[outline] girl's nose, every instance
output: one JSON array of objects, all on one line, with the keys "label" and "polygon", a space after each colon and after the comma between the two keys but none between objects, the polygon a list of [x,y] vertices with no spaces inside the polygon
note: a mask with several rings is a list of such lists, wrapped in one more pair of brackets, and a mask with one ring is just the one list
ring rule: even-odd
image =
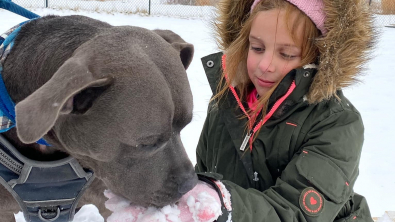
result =
[{"label": "girl's nose", "polygon": [[268,51],[266,51],[261,58],[261,60],[259,64],[259,67],[262,73],[269,72],[273,72],[275,71],[275,67],[273,62],[274,58],[273,53]]}]

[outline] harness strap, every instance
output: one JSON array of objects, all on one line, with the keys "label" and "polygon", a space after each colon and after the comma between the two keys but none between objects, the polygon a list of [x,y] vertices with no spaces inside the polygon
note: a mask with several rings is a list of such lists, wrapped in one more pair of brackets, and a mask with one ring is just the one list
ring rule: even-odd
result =
[{"label": "harness strap", "polygon": [[6,153],[4,150],[0,149],[0,163],[7,168],[13,172],[19,175],[20,175],[23,167],[23,164],[22,164],[18,161]]},{"label": "harness strap", "polygon": [[70,157],[57,161],[47,162],[43,162],[31,160],[25,157],[21,154],[0,134],[0,182],[13,196],[20,206],[24,214],[26,222],[61,222],[72,221],[79,200],[88,186],[93,182],[94,178],[93,172],[84,170],[75,158]]}]

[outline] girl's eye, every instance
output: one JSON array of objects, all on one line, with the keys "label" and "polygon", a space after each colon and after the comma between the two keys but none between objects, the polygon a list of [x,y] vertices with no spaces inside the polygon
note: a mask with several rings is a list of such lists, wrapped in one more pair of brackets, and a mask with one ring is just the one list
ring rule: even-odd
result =
[{"label": "girl's eye", "polygon": [[264,49],[259,47],[255,47],[251,46],[250,48],[252,48],[250,49],[256,52],[263,52],[264,50]]},{"label": "girl's eye", "polygon": [[290,60],[297,57],[297,56],[290,55],[285,53],[280,53],[283,58],[289,60]]}]

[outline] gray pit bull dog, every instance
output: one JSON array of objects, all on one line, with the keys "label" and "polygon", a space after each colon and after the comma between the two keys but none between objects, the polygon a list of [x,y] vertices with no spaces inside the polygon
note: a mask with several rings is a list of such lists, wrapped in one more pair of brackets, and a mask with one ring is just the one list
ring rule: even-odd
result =
[{"label": "gray pit bull dog", "polygon": [[[143,28],[127,26],[115,27],[103,22],[82,16],[47,16],[30,22],[23,26],[17,37],[13,48],[4,64],[3,77],[7,89],[16,106],[16,126],[2,135],[25,156],[30,159],[40,161],[48,161],[59,160],[71,156],[78,160],[82,167],[93,170],[96,178],[81,199],[79,206],[89,203],[95,204],[105,218],[111,213],[104,208],[105,199],[103,192],[106,188],[140,206],[164,206],[175,202],[197,184],[197,176],[180,140],[180,131],[192,120],[192,95],[185,70],[191,62],[194,50],[193,46],[171,31],[161,30],[150,31]],[[4,188],[0,185],[0,222],[14,221],[13,213],[20,211],[18,204]],[[48,147],[34,143],[42,137],[52,146]]]}]

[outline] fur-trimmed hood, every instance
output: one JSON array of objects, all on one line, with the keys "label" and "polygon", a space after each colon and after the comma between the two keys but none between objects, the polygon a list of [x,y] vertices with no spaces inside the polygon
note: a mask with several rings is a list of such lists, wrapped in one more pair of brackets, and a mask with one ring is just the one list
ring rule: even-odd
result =
[{"label": "fur-trimmed hood", "polygon": [[[315,40],[315,44],[317,45],[320,52],[320,57],[318,67],[318,71],[310,87],[307,97],[309,103],[316,103],[328,99],[336,95],[336,91],[352,84],[358,81],[358,76],[361,75],[364,65],[368,60],[370,56],[370,51],[374,44],[375,30],[374,32],[372,14],[369,12],[368,5],[366,0],[324,0],[326,19],[325,26],[328,31],[326,35]],[[225,51],[236,38],[249,14],[253,0],[222,0],[218,5],[218,17],[215,23],[218,44]]]}]

